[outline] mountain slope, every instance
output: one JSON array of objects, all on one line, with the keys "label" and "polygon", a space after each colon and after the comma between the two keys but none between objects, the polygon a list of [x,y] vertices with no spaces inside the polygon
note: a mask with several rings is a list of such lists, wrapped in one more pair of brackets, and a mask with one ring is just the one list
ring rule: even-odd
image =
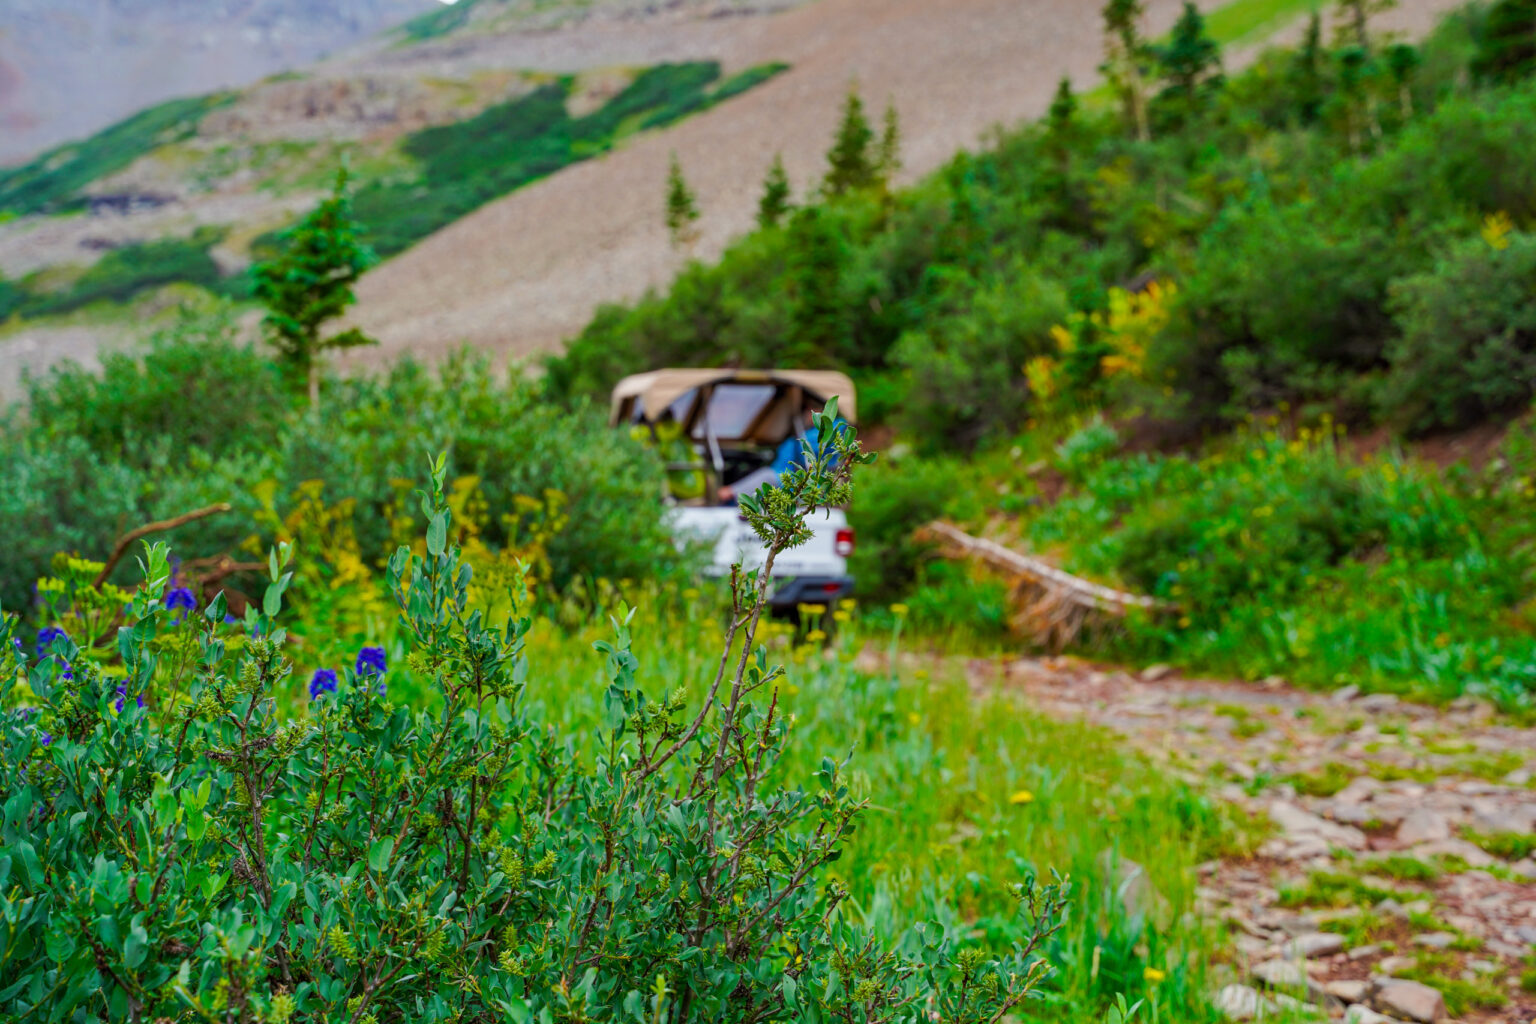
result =
[{"label": "mountain slope", "polygon": [[[542,33],[536,44],[543,53],[597,52],[607,61],[708,52],[734,68],[772,59],[788,62],[792,70],[732,103],[491,203],[369,274],[362,283],[356,321],[384,343],[351,357],[364,363],[380,363],[403,351],[432,356],[465,343],[511,357],[548,350],[578,331],[601,302],[629,299],[672,278],[681,261],[670,249],[660,206],[670,152],[678,153],[703,214],[697,255],[708,259],[751,223],[760,181],[775,153],[780,151],[798,192],[814,186],[844,92],[854,80],[876,110],[890,99],[902,115],[907,176],[926,174],[993,125],[1042,114],[1059,77],[1068,74],[1082,87],[1096,77],[1101,48],[1098,4],[1069,0],[824,0],[749,22],[716,19],[659,26],[585,26]],[[1424,32],[1454,0],[1410,0],[1381,22],[1381,26]],[[1166,31],[1179,12],[1178,0],[1151,0],[1148,21],[1154,32]],[[497,44],[510,53],[534,41],[511,36]]]},{"label": "mountain slope", "polygon": [[0,9],[0,164],[18,161],[48,146],[95,130],[110,122],[165,99],[241,85],[271,73],[306,64],[404,20],[439,7],[433,0],[8,0]]}]

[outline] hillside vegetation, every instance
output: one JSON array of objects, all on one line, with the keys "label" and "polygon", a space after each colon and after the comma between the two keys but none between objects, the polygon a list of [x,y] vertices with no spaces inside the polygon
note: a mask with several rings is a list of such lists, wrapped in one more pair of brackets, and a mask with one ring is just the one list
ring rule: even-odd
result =
[{"label": "hillside vegetation", "polygon": [[[912,190],[826,185],[818,198],[736,243],[717,264],[692,263],[666,292],[602,310],[566,353],[547,360],[547,387],[565,397],[602,394],[621,374],[655,366],[714,362],[847,367],[859,381],[865,418],[891,425],[912,455],[876,473],[864,524],[879,535],[860,565],[891,596],[947,571],[923,566],[904,533],[940,514],[986,521],[1079,569],[1186,604],[1188,615],[1133,626],[1128,650],[1252,676],[1281,673],[1323,683],[1487,692],[1524,705],[1535,651],[1526,597],[1532,565],[1528,539],[1504,528],[1530,501],[1528,441],[1517,430],[1486,475],[1440,474],[1387,454],[1356,460],[1339,435],[1383,431],[1407,438],[1509,419],[1531,406],[1536,348],[1535,138],[1536,82],[1529,77],[1532,28],[1503,3],[1460,10],[1420,47],[1361,35],[1346,21],[1337,45],[1317,19],[1298,48],[1268,53],[1240,75],[1221,75],[1215,45],[1194,14],[1161,43],[1111,35],[1112,85],[1085,99],[1063,84],[1048,119],[1004,134],[991,150],[962,155]],[[1006,603],[974,599],[959,581],[918,604],[945,620],[973,612],[999,627]],[[1236,428],[1203,462],[1144,450],[1189,445]],[[963,468],[953,454],[1015,450],[1029,458],[992,457]],[[1129,68],[1152,85],[1137,95]],[[1247,431],[1252,414],[1277,417]]]},{"label": "hillside vegetation", "polygon": [[[310,195],[339,159],[353,164],[364,240],[386,259],[493,199],[582,160],[601,154],[636,132],[658,129],[731,98],[784,70],[783,64],[764,64],[724,77],[717,61],[696,61],[619,72],[623,84],[581,117],[571,112],[583,87],[577,76],[515,75],[499,90],[512,96],[495,102],[494,82],[425,85],[458,98],[427,100],[411,89],[382,103],[426,107],[437,124],[378,138],[379,127],[347,120],[354,102],[333,96],[351,91],[345,83],[272,81],[243,95],[230,93],[167,103],[130,118],[82,142],[62,146],[0,176],[0,232],[9,218],[24,218],[9,229],[24,232],[11,246],[26,265],[38,263],[24,248],[44,227],[76,216],[82,241],[66,257],[80,260],[81,246],[106,247],[105,254],[89,265],[43,263],[12,281],[0,276],[0,319],[60,316],[97,304],[125,304],[145,293],[179,282],[240,299],[250,298],[251,280],[241,267],[272,252],[277,235],[290,226],[288,194]],[[286,129],[255,123],[266,91],[279,108],[333,103],[338,141],[263,136]],[[168,208],[160,223],[151,218],[128,241],[104,241],[89,234],[91,219],[78,217],[93,202],[113,199]],[[243,196],[239,207],[220,204],[223,190]],[[245,178],[259,174],[254,202]],[[366,83],[355,91],[368,94],[380,83]],[[299,133],[301,118],[287,129]],[[347,139],[363,129],[372,135]]]}]

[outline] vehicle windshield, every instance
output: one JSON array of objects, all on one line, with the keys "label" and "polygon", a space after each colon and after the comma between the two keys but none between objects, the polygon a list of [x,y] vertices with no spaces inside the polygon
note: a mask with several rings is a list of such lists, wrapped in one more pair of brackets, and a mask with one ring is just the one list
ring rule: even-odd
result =
[{"label": "vehicle windshield", "polygon": [[773,384],[726,385],[714,386],[707,408],[695,424],[692,435],[697,441],[711,435],[718,440],[733,440],[742,438],[776,397],[777,389]]}]

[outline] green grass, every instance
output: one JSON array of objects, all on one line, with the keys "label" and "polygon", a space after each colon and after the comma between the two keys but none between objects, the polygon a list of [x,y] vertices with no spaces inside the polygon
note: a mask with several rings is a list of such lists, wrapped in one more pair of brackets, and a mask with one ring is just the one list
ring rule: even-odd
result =
[{"label": "green grass", "polygon": [[1495,977],[1477,976],[1471,981],[1461,978],[1459,960],[1447,953],[1424,953],[1419,956],[1416,965],[1397,976],[1437,988],[1444,997],[1448,1012],[1454,1017],[1460,1017],[1470,1010],[1498,1010],[1508,1005],[1508,997]]},{"label": "green grass", "polygon": [[1335,762],[1328,762],[1315,771],[1308,773],[1289,776],[1287,780],[1301,793],[1318,797],[1331,797],[1345,788],[1355,777],[1356,773],[1350,766]]},{"label": "green grass", "polygon": [[1206,15],[1206,27],[1213,39],[1223,45],[1257,41],[1255,37],[1272,32],[1291,21],[1322,8],[1324,0],[1233,0]]},{"label": "green grass", "polygon": [[1536,834],[1512,832],[1492,833],[1481,833],[1470,829],[1463,832],[1463,837],[1487,852],[1503,860],[1518,861],[1536,854]]},{"label": "green grass", "polygon": [[1339,872],[1313,871],[1302,884],[1281,887],[1279,891],[1279,905],[1290,908],[1370,906],[1386,898],[1394,898],[1399,895],[1391,890],[1370,885],[1353,875]]},{"label": "green grass", "polygon": [[[1044,1002],[1031,1005],[1030,1020],[1095,1020],[1115,993],[1149,996],[1148,966],[1167,974],[1155,984],[1159,1004],[1178,1019],[1207,1020],[1208,968],[1218,940],[1192,918],[1196,864],[1252,847],[1248,826],[1202,792],[1172,781],[1105,730],[1045,718],[1009,694],[978,698],[961,675],[865,672],[854,667],[855,654],[867,645],[882,649],[892,638],[854,622],[843,627],[829,649],[791,646],[787,630],[776,626],[768,640],[774,659],[787,663],[779,707],[795,719],[791,754],[778,768],[779,777],[790,784],[811,779],[824,756],[848,758],[850,783],[868,796],[872,808],[833,868],[852,893],[853,911],[880,935],[893,935],[914,922],[936,918],[966,924],[977,944],[1002,949],[1017,937],[1007,886],[1025,874],[1058,871],[1072,878],[1074,902],[1067,924],[1048,951],[1058,968]],[[545,717],[568,723],[578,736],[602,714],[603,663],[590,646],[610,633],[605,621],[567,631],[541,621],[528,639],[530,696]],[[657,691],[682,686],[696,699],[712,674],[718,631],[695,595],[687,612],[643,603],[632,624],[641,678]],[[1141,864],[1157,893],[1146,918],[1130,916],[1114,892],[1105,859],[1116,856]],[[315,664],[337,663],[350,652],[304,649],[306,660],[294,677],[306,679]],[[391,697],[416,703],[425,690],[407,675],[390,681]],[[294,627],[324,638],[330,629],[311,610]],[[405,660],[396,640],[387,640],[393,665]],[[300,681],[294,685],[294,711],[305,703]]]}]

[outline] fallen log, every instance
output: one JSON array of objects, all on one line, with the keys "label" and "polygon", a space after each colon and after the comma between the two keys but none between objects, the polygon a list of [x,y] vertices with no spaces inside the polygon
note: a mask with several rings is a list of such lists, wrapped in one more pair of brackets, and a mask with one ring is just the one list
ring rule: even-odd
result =
[{"label": "fallen log", "polygon": [[936,521],[918,531],[918,538],[937,542],[948,557],[972,557],[1014,580],[1012,598],[1022,609],[1013,619],[1014,628],[1029,635],[1040,645],[1059,650],[1076,639],[1092,616],[1125,617],[1133,608],[1155,613],[1176,611],[1176,606],[1160,600],[1115,589],[1072,575],[1038,558],[1026,555],[987,539],[975,537],[946,522]]}]

